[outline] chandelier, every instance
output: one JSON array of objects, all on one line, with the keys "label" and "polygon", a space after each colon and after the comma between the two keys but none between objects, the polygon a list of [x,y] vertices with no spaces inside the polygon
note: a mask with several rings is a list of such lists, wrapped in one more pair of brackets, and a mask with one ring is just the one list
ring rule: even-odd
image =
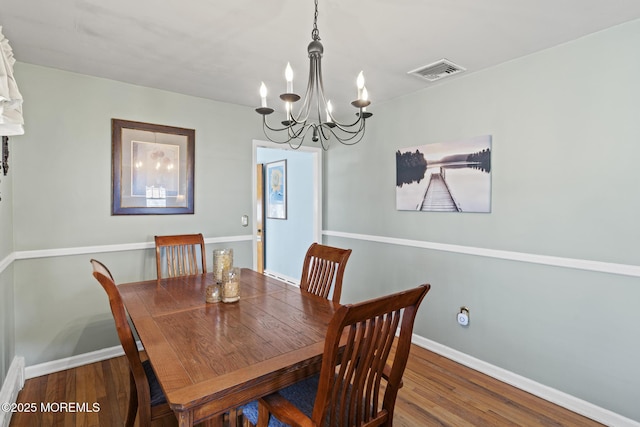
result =
[{"label": "chandelier", "polygon": [[287,84],[287,92],[280,95],[280,99],[285,103],[286,119],[281,122],[282,126],[272,127],[267,120],[267,116],[274,112],[274,109],[267,106],[267,89],[263,81],[260,87],[261,107],[255,109],[262,116],[264,134],[270,141],[283,144],[288,143],[292,149],[296,149],[300,147],[310,132],[313,142],[320,142],[323,149],[327,151],[331,137],[346,145],[353,145],[359,142],[364,135],[366,119],[372,116],[372,112],[367,112],[366,107],[370,104],[362,70],[356,80],[358,98],[350,104],[359,110],[356,114],[357,118],[351,123],[340,122],[334,117],[331,102],[325,96],[322,76],[321,61],[324,49],[321,43],[317,26],[318,10],[318,0],[315,0],[315,10],[313,23],[312,40],[308,46],[308,53],[310,64],[307,88],[299,110],[295,114],[293,105],[302,98],[297,94],[293,92],[293,72],[288,62],[285,72],[285,77]]}]

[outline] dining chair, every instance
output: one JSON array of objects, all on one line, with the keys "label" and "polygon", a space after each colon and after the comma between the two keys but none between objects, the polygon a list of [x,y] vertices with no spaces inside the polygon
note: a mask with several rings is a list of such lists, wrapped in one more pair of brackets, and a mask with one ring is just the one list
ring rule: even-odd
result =
[{"label": "dining chair", "polygon": [[[157,275],[158,279],[164,277],[172,277],[206,273],[206,258],[204,238],[202,234],[187,234],[185,235],[175,235],[155,236]],[[166,268],[166,276],[163,273],[163,263]],[[165,263],[161,262],[164,254]]]},{"label": "dining chair", "polygon": [[[363,302],[340,307],[330,322],[326,336],[320,373],[242,407],[245,419],[258,427],[303,426],[392,426],[395,402],[410,351],[413,326],[418,308],[430,288],[427,283],[416,288]],[[395,354],[390,362],[388,358],[399,326],[400,330]]]},{"label": "dining chair", "polygon": [[130,326],[127,317],[125,309],[120,293],[110,272],[104,264],[92,258],[91,263],[93,267],[93,275],[102,286],[107,293],[118,336],[127,358],[130,370],[130,387],[128,408],[125,426],[134,426],[137,413],[140,426],[149,426],[152,420],[158,419],[173,413],[168,404],[149,361],[142,361]]},{"label": "dining chair", "polygon": [[300,286],[303,290],[327,299],[332,286],[333,290],[332,300],[339,304],[341,295],[343,277],[347,261],[352,251],[351,249],[344,249],[313,243],[307,251],[304,261]]}]

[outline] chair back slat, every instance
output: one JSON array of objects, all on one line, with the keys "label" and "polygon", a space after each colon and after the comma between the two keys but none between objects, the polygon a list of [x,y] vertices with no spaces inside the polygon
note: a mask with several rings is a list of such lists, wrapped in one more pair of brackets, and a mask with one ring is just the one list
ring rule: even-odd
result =
[{"label": "chair back slat", "polygon": [[309,248],[305,257],[300,285],[302,289],[313,294],[327,299],[332,288],[333,292],[332,300],[339,303],[341,295],[343,277],[347,261],[351,253],[351,249],[344,249],[313,243]]},{"label": "chair back slat", "polygon": [[[158,278],[202,274],[206,273],[206,258],[204,238],[202,234],[191,234],[187,235],[155,236],[156,252],[157,274]],[[163,274],[163,259],[164,257],[165,274]]]},{"label": "chair back slat", "polygon": [[[410,349],[413,326],[418,307],[431,286],[427,284],[411,290],[402,292],[357,304],[342,306],[334,316],[328,329],[317,395],[311,419],[318,425],[324,425],[325,419],[329,426],[354,426],[391,424],[397,394],[406,365]],[[400,331],[397,348],[390,368],[387,368],[388,360],[398,327]],[[382,391],[382,379],[386,385]]]}]

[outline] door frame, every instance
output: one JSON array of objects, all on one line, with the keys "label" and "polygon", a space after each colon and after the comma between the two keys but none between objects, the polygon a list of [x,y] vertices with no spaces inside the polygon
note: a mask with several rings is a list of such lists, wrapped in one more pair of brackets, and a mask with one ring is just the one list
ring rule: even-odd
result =
[{"label": "door frame", "polygon": [[[314,204],[313,215],[313,232],[315,241],[321,243],[322,239],[322,186],[323,152],[320,147],[312,147],[302,146],[295,151],[310,152],[312,155],[314,167],[313,174],[313,181],[312,185],[314,194],[313,195]],[[287,144],[279,144],[268,141],[258,140],[254,139],[252,147],[252,240],[253,270],[257,269],[257,225],[256,216],[257,208],[256,199],[257,195],[256,186],[256,182],[257,176],[256,172],[257,158],[257,152],[258,148],[276,149],[285,150],[294,150]],[[263,229],[263,245],[265,236]]]}]

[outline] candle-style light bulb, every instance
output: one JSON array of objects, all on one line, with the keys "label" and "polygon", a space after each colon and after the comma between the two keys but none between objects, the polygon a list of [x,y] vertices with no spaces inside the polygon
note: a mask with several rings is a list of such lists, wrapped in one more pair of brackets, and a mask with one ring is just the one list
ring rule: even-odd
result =
[{"label": "candle-style light bulb", "polygon": [[[366,87],[363,86],[362,91],[362,101],[368,101],[369,96]],[[363,112],[366,111],[366,107],[363,107],[362,110]]]},{"label": "candle-style light bulb", "polygon": [[289,62],[288,61],[285,71],[285,76],[287,83],[287,93],[293,93],[293,88],[292,90],[293,84],[293,71],[291,67]]},{"label": "candle-style light bulb", "polygon": [[362,91],[364,87],[365,83],[365,80],[363,75],[363,71],[361,71],[358,75],[356,81],[358,92],[358,100],[362,99]]},{"label": "candle-style light bulb", "polygon": [[331,116],[333,109],[332,105],[330,100],[328,101],[327,102],[327,111],[326,109],[327,116],[326,121],[327,123],[331,123],[332,121]]},{"label": "candle-style light bulb", "polygon": [[291,103],[289,102],[285,102],[285,107],[287,120],[291,120],[291,109],[292,111]]},{"label": "candle-style light bulb", "polygon": [[259,90],[261,98],[261,107],[267,107],[267,102],[266,98],[267,94],[267,89],[265,84],[263,83],[265,82],[261,82],[261,85]]}]

